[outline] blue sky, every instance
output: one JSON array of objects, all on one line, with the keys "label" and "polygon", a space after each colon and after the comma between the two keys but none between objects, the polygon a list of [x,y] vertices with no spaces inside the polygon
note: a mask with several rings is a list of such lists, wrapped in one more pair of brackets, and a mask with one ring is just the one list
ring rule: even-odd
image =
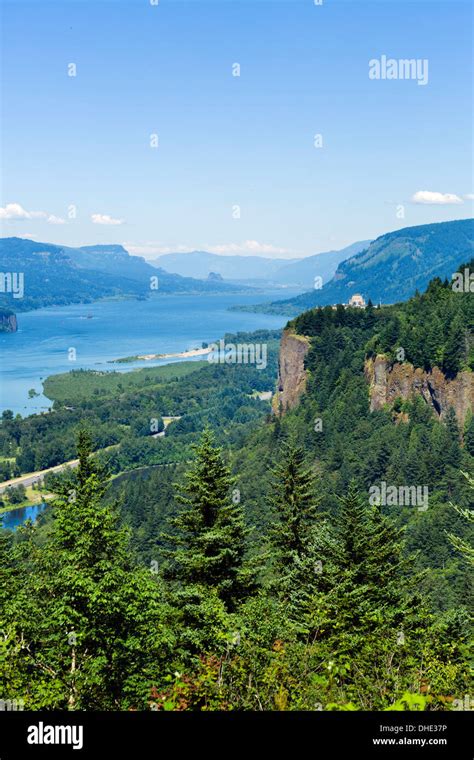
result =
[{"label": "blue sky", "polygon": [[[335,248],[401,227],[473,216],[471,8],[470,2],[325,0],[320,7],[311,0],[201,1],[161,0],[154,6],[147,0],[32,2],[2,0],[2,137],[1,233],[63,244],[124,243],[131,251],[152,258],[162,252],[198,249],[279,256],[300,256]],[[429,80],[425,86],[412,79],[370,80],[369,60],[382,57],[428,59]],[[158,134],[159,148],[150,147],[151,134]],[[232,76],[232,64],[240,63],[240,77]],[[322,134],[322,148],[314,147],[315,134]],[[76,77],[68,76],[68,64],[76,64]]]}]

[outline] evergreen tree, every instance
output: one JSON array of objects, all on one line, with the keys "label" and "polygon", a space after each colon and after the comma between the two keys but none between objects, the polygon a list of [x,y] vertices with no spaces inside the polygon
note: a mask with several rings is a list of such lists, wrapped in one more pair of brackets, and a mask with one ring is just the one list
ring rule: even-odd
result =
[{"label": "evergreen tree", "polygon": [[465,439],[465,447],[468,453],[472,456],[474,456],[474,415],[471,414],[466,424],[464,441]]},{"label": "evergreen tree", "polygon": [[442,321],[434,311],[424,334],[419,336],[419,342],[423,344],[423,366],[426,371],[435,366],[441,366],[443,359],[443,353],[441,340],[443,335]]},{"label": "evergreen tree", "polygon": [[168,643],[158,583],[147,569],[134,567],[127,554],[128,533],[119,527],[116,510],[101,503],[106,485],[90,455],[88,435],[83,431],[79,440],[79,464],[72,483],[65,487],[53,504],[54,521],[50,537],[43,547],[36,546],[34,529],[30,528],[18,548],[17,557],[29,571],[16,602],[16,640],[22,644],[16,648],[16,671],[22,675],[27,706],[31,709],[114,709],[145,706]]},{"label": "evergreen tree", "polygon": [[12,542],[10,533],[1,529],[1,516],[0,519],[0,615],[5,604],[12,591],[13,569],[13,564],[11,546]]},{"label": "evergreen tree", "polygon": [[400,323],[398,317],[395,316],[387,322],[380,334],[380,347],[383,352],[388,352],[396,349],[399,338],[400,330]]},{"label": "evergreen tree", "polygon": [[[82,492],[85,487],[88,479],[94,474],[97,476],[101,475],[103,479],[105,474],[98,466],[97,463],[93,463],[91,455],[92,449],[92,439],[89,429],[85,427],[81,427],[78,432],[77,450],[79,461],[77,471],[77,483]],[[100,487],[102,494],[106,489],[106,483],[97,477],[96,480],[96,488]]]},{"label": "evergreen tree", "polygon": [[311,530],[314,523],[319,502],[316,498],[314,478],[309,468],[305,466],[303,450],[291,441],[283,445],[280,459],[273,471],[273,485],[269,500],[275,519],[270,534],[275,570],[278,574],[285,573],[293,564],[296,557],[302,557],[306,549]]},{"label": "evergreen tree", "polygon": [[415,415],[415,410],[412,406],[412,414],[410,420],[410,428],[405,465],[404,472],[398,474],[398,482],[402,484],[406,483],[410,485],[422,485],[427,483],[427,469],[425,459],[426,448],[422,439],[423,427],[416,422]]},{"label": "evergreen tree", "polygon": [[253,589],[255,581],[253,571],[244,560],[249,529],[245,526],[245,519],[238,489],[233,489],[235,482],[223,460],[221,449],[217,447],[211,430],[207,428],[203,433],[199,444],[194,447],[196,458],[186,475],[184,485],[178,485],[177,501],[182,507],[180,513],[170,521],[175,532],[167,538],[175,545],[171,555],[171,576],[184,585],[194,585],[212,589],[230,610]]},{"label": "evergreen tree", "polygon": [[444,453],[444,463],[458,469],[461,463],[462,453],[460,443],[460,432],[455,412],[453,407],[449,407],[446,417],[445,423],[446,429],[446,443]]},{"label": "evergreen tree", "polygon": [[464,359],[466,348],[466,329],[461,315],[459,314],[453,320],[449,328],[447,340],[445,345],[443,363],[443,370],[447,377],[452,378],[460,371],[463,357]]},{"label": "evergreen tree", "polygon": [[315,577],[319,571],[321,562],[313,540],[313,531],[316,523],[319,500],[316,496],[315,480],[311,471],[305,464],[303,450],[291,440],[283,445],[280,458],[273,471],[273,481],[268,500],[274,519],[269,535],[273,570],[270,586],[274,593],[286,606],[286,615],[290,625],[301,634],[308,634],[307,616],[311,598],[315,588]]},{"label": "evergreen tree", "polygon": [[20,645],[16,633],[16,620],[21,598],[19,594],[23,576],[27,566],[15,562],[15,555],[12,545],[12,534],[0,528],[0,692],[2,700],[13,702],[24,701],[24,686],[17,667],[17,656]]},{"label": "evergreen tree", "polygon": [[373,328],[376,323],[376,315],[373,303],[371,299],[369,298],[365,312],[365,328],[369,330]]},{"label": "evergreen tree", "polygon": [[413,570],[413,558],[406,558],[403,552],[402,529],[396,528],[392,521],[382,515],[378,506],[371,507],[352,484],[348,494],[340,499],[340,507],[332,529],[321,532],[316,541],[323,564],[323,571],[320,576],[320,591],[315,600],[315,624],[322,627],[327,635],[340,637],[339,648],[354,652],[366,636],[390,632],[394,638],[396,631],[419,625],[421,611],[416,592],[421,577]]}]

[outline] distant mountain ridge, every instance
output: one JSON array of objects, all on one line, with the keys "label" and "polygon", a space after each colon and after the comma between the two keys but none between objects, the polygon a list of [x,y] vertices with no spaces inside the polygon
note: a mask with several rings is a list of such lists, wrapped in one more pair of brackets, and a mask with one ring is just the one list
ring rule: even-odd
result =
[{"label": "distant mountain ridge", "polygon": [[188,253],[176,253],[164,254],[149,263],[154,266],[161,267],[168,271],[173,271],[183,276],[189,276],[202,279],[207,278],[210,271],[219,274],[225,279],[237,280],[248,279],[269,279],[282,266],[282,262],[287,263],[292,260],[272,259],[256,256],[245,256],[239,255],[225,256],[203,251],[192,251]]},{"label": "distant mountain ridge", "polygon": [[[21,311],[52,305],[87,302],[106,297],[128,296],[145,298],[155,293],[183,293],[236,292],[237,288],[233,285],[213,280],[207,282],[170,273],[152,266],[140,257],[130,255],[122,245],[88,246],[75,248],[13,237],[0,239],[0,272],[22,272],[24,277],[24,297],[15,299],[11,293],[0,293],[0,306]],[[158,278],[158,287],[156,292],[151,286],[152,278]],[[248,290],[242,285],[238,290]]]},{"label": "distant mountain ridge", "polygon": [[219,274],[226,280],[249,281],[261,280],[280,285],[311,287],[315,277],[320,276],[324,283],[331,279],[340,263],[367,247],[371,241],[359,241],[339,250],[329,251],[298,259],[272,259],[259,256],[247,256],[237,255],[225,256],[203,251],[192,251],[188,253],[177,253],[163,254],[150,263],[154,266],[159,266],[182,275],[205,279],[212,272]]},{"label": "distant mountain ridge", "polygon": [[466,219],[404,228],[378,237],[364,250],[339,265],[333,279],[318,290],[309,291],[294,298],[251,307],[241,307],[246,310],[295,315],[315,306],[342,303],[347,303],[353,294],[360,293],[367,300],[389,304],[407,300],[418,290],[423,291],[433,277],[450,278],[462,262],[471,259],[473,253],[474,219]]},{"label": "distant mountain ridge", "polygon": [[371,242],[370,240],[365,240],[356,242],[340,250],[335,250],[314,255],[286,265],[277,271],[276,276],[276,282],[286,282],[305,285],[309,288],[314,286],[314,281],[316,277],[320,277],[324,285],[335,275],[338,265],[364,250],[367,249]]}]

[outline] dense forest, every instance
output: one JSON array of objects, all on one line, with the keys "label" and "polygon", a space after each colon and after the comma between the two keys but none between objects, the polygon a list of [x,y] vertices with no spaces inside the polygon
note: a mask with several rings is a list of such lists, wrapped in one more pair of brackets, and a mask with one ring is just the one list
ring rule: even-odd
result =
[{"label": "dense forest", "polygon": [[[176,377],[151,370],[108,379],[88,374],[84,383],[57,381],[53,413],[23,420],[4,414],[0,434],[1,450],[9,468],[22,472],[72,458],[78,448],[79,467],[49,481],[56,497],[41,519],[11,534],[0,530],[0,683],[2,694],[24,702],[26,709],[277,710],[456,710],[469,686],[474,428],[472,412],[461,427],[452,408],[443,419],[418,394],[371,412],[365,362],[376,354],[426,370],[439,366],[447,380],[473,369],[473,296],[435,278],[425,292],[400,305],[363,310],[325,307],[305,312],[290,323],[288,329],[309,337],[307,388],[297,407],[280,416],[259,394],[274,388],[277,369],[277,334],[260,332],[252,340],[269,343],[269,361],[264,371],[248,365],[200,365]],[[370,502],[370,487],[382,481],[397,486],[424,486],[429,492],[428,508]],[[150,419],[179,416],[159,439],[150,434]],[[231,339],[249,342],[252,337],[238,334]]]}]

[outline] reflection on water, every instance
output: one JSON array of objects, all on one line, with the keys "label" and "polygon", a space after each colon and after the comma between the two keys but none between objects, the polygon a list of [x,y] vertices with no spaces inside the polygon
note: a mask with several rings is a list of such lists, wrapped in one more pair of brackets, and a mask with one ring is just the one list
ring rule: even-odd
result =
[{"label": "reflection on water", "polygon": [[43,512],[46,506],[46,503],[39,503],[41,504],[30,505],[11,510],[0,515],[1,527],[5,529],[14,530],[28,519],[35,521],[39,515]]}]

